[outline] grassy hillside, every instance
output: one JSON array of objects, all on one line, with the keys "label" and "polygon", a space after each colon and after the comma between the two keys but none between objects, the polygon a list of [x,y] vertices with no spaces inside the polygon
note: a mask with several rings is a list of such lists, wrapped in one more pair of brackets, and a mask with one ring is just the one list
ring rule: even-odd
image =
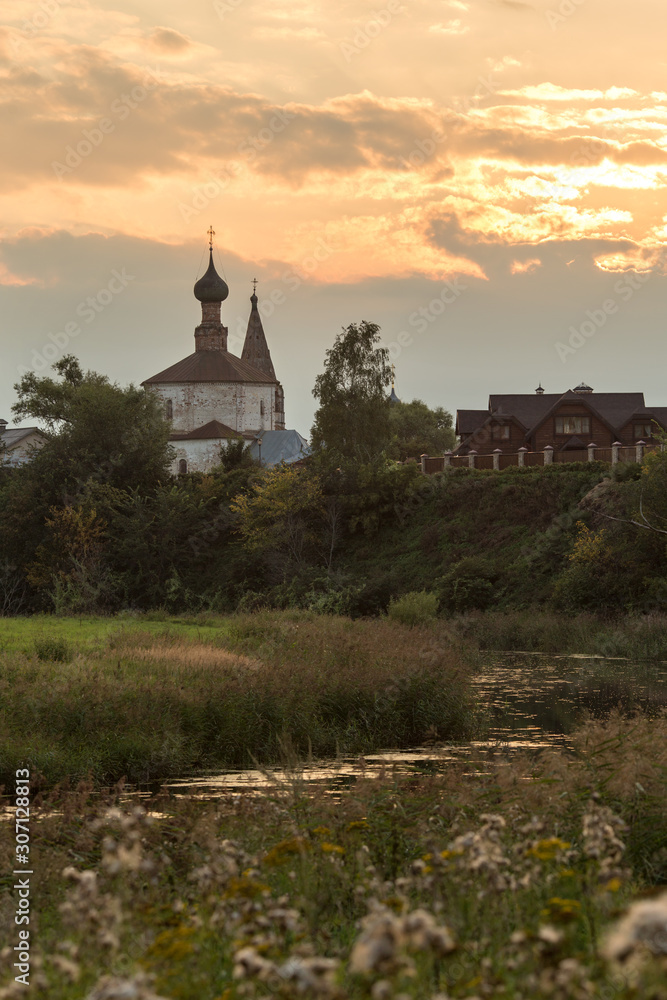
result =
[{"label": "grassy hillside", "polygon": [[388,517],[374,536],[354,535],[348,540],[342,562],[349,578],[367,580],[360,601],[361,611],[385,606],[392,595],[425,589],[445,592],[445,610],[464,611],[473,608],[519,608],[550,601],[556,579],[566,566],[577,535],[577,522],[591,518],[578,507],[579,501],[610,472],[608,467],[595,463],[556,466],[546,469],[514,469],[495,474],[462,469],[428,478],[414,498],[396,506],[393,517]]}]

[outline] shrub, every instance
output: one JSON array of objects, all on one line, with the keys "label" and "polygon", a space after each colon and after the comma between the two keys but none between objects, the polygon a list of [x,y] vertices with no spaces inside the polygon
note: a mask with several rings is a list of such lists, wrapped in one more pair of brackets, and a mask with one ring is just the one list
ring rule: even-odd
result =
[{"label": "shrub", "polygon": [[71,658],[71,653],[69,645],[65,639],[51,636],[34,639],[34,644],[35,652],[39,660],[53,662],[68,662]]},{"label": "shrub", "polygon": [[393,599],[389,602],[388,613],[389,618],[404,625],[412,627],[422,624],[436,617],[438,608],[438,599],[436,594],[425,591],[419,592],[410,592],[399,598]]},{"label": "shrub", "polygon": [[490,606],[493,599],[496,575],[492,566],[488,561],[480,557],[464,558],[438,581],[439,610],[461,612],[471,610],[484,610]]}]

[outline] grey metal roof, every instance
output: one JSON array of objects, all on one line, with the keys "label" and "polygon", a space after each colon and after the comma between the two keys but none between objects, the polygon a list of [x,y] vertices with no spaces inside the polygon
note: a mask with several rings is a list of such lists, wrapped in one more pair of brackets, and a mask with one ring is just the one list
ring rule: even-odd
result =
[{"label": "grey metal roof", "polygon": [[29,427],[27,428],[17,428],[0,431],[0,440],[7,449],[13,448],[23,440],[35,433],[41,434],[40,428],[34,427]]},{"label": "grey metal roof", "polygon": [[261,439],[261,465],[272,466],[285,462],[289,464],[305,457],[310,453],[310,448],[306,439],[295,430],[268,430],[259,433],[251,445],[250,454],[257,461],[260,457],[259,439]]}]

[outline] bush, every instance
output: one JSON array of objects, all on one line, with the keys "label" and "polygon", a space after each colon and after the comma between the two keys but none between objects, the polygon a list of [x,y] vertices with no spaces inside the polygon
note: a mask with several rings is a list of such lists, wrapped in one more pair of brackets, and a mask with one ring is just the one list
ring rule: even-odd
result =
[{"label": "bush", "polygon": [[69,645],[65,639],[51,636],[35,639],[34,644],[35,652],[39,661],[58,662],[67,663],[71,658],[71,653]]},{"label": "bush", "polygon": [[438,581],[439,610],[460,612],[472,610],[486,610],[493,600],[496,575],[491,564],[481,557],[464,558]]},{"label": "bush", "polygon": [[387,613],[390,619],[406,626],[413,627],[427,622],[436,617],[438,608],[438,600],[437,595],[426,591],[408,593],[401,597],[390,601]]}]

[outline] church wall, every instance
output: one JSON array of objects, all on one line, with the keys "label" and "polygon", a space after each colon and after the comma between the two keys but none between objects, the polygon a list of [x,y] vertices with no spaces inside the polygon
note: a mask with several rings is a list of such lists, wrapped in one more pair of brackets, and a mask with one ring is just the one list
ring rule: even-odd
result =
[{"label": "church wall", "polygon": [[[152,387],[162,398],[166,411],[167,401],[171,399],[171,421],[175,432],[188,433],[215,419],[241,433],[245,431],[271,430],[275,428],[275,384],[262,385],[242,383],[188,383],[170,384],[164,383]],[[264,414],[261,406],[262,400],[264,404]]]},{"label": "church wall", "polygon": [[172,473],[177,475],[180,471],[180,461],[184,459],[187,463],[187,472],[206,471],[220,463],[220,448],[228,442],[223,439],[196,439],[198,440],[174,441],[170,442],[176,454],[176,458],[172,464]]}]

